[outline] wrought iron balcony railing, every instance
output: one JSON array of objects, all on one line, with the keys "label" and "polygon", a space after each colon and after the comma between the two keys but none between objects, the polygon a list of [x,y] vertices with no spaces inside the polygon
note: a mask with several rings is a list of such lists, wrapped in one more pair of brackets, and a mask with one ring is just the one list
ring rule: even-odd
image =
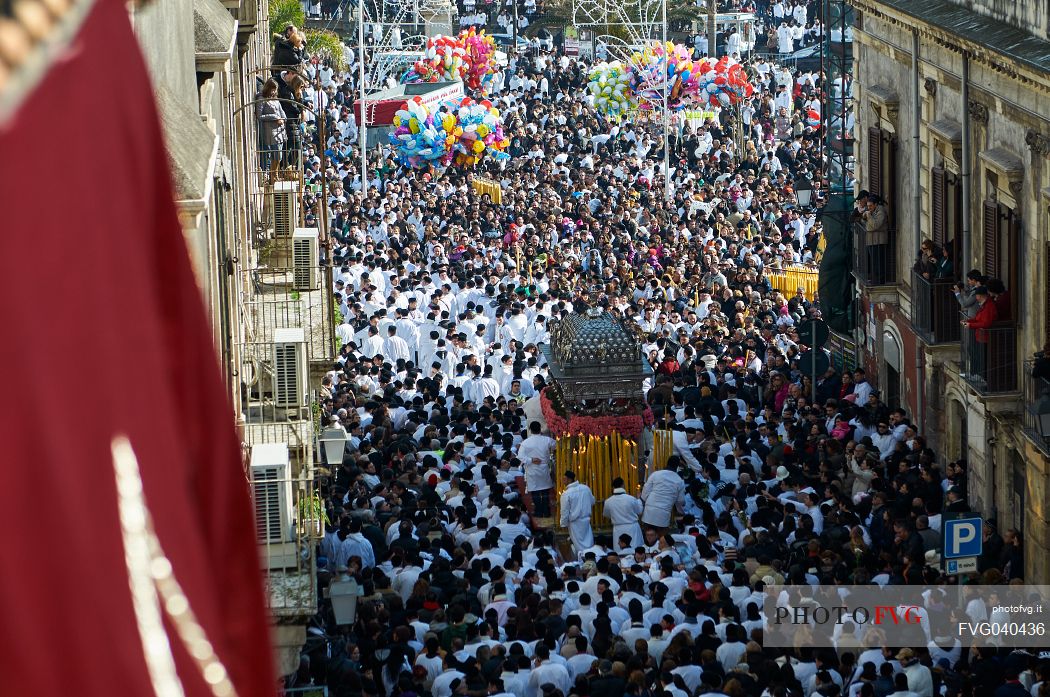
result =
[{"label": "wrought iron balcony railing", "polygon": [[854,225],[854,274],[862,284],[873,286],[896,284],[898,277],[896,255],[896,230],[892,229],[887,230],[884,238],[877,238],[867,231],[863,221],[856,221]]},{"label": "wrought iron balcony railing", "polygon": [[953,291],[954,279],[928,279],[913,268],[911,288],[912,318],[913,330],[928,344],[936,344],[960,341],[961,329],[959,318],[959,306]]},{"label": "wrought iron balcony railing", "polygon": [[[986,328],[977,328],[961,325],[961,362],[963,377],[979,394],[990,394],[1014,392],[1018,390],[1017,329],[1013,324],[998,323]],[[967,318],[963,315],[958,315],[963,322]]]}]

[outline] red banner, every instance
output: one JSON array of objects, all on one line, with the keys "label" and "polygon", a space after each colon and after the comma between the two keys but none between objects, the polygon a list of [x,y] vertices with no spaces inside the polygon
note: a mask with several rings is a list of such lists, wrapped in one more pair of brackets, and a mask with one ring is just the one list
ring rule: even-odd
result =
[{"label": "red banner", "polygon": [[5,695],[94,697],[156,694],[159,682],[180,682],[183,695],[202,697],[224,691],[255,697],[274,694],[269,636],[250,507],[233,420],[216,361],[211,335],[175,210],[164,145],[147,73],[122,2],[98,0],[68,47],[60,50],[26,99],[0,127],[0,195],[5,221],[0,247],[5,323],[0,353],[5,375],[0,412],[4,470],[0,507],[9,525],[0,590],[5,605],[0,647]]}]

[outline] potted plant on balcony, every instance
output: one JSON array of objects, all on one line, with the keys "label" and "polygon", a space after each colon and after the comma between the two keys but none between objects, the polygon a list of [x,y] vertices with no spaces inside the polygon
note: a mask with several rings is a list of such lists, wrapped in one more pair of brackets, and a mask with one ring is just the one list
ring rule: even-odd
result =
[{"label": "potted plant on balcony", "polygon": [[317,494],[313,494],[303,499],[301,510],[301,518],[303,534],[311,537],[318,538],[322,537],[325,531],[325,527],[330,521],[326,511],[325,503],[322,497]]}]

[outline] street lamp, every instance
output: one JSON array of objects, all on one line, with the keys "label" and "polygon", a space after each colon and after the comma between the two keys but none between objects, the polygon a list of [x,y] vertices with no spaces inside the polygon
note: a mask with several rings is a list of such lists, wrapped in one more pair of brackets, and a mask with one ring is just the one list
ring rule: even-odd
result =
[{"label": "street lamp", "polygon": [[794,183],[795,194],[797,203],[800,208],[808,208],[811,203],[813,191],[813,186],[811,181],[805,177],[799,177]]},{"label": "street lamp", "polygon": [[332,582],[329,587],[329,598],[331,602],[336,624],[340,626],[351,625],[356,621],[356,614],[358,598],[363,595],[363,589],[354,578],[344,574],[339,579]]},{"label": "street lamp", "polygon": [[669,146],[669,127],[668,84],[669,80],[668,69],[668,48],[667,35],[668,31],[667,18],[667,0],[661,2],[662,24],[663,61],[662,65],[663,85],[662,93],[663,111],[663,150],[665,189],[665,199],[668,201],[672,200],[672,189],[670,177]]},{"label": "street lamp", "polygon": [[348,437],[346,431],[341,428],[328,428],[323,431],[319,440],[324,452],[326,462],[329,466],[339,467],[342,463]]}]

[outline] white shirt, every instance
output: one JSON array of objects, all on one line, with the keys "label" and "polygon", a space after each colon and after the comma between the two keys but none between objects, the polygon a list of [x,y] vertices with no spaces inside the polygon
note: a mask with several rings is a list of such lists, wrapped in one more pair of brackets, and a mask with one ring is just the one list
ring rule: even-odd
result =
[{"label": "white shirt", "polygon": [[526,480],[526,491],[530,492],[551,489],[555,486],[550,471],[550,457],[556,442],[548,436],[540,435],[531,435],[523,441],[517,450],[517,456],[522,462],[525,470]]}]

